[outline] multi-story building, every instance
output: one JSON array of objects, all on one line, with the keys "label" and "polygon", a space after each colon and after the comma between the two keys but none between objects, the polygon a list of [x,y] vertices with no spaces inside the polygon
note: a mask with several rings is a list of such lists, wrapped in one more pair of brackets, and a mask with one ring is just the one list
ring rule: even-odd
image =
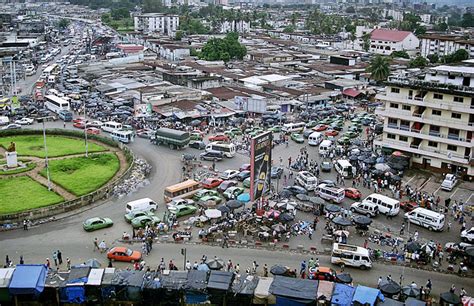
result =
[{"label": "multi-story building", "polygon": [[470,39],[470,40],[462,38],[458,35],[427,34],[420,36],[421,42],[420,52],[423,57],[427,57],[430,55],[438,55],[439,57],[454,53],[460,49],[464,49],[469,52],[470,58],[474,58],[474,40]]},{"label": "multi-story building", "polygon": [[223,33],[235,32],[242,33],[248,33],[250,30],[250,22],[249,22],[242,20],[235,20],[227,21],[228,20],[221,22],[220,32]]},{"label": "multi-story building", "polygon": [[406,31],[402,31],[386,29],[376,29],[371,32],[371,43],[369,51],[375,53],[379,54],[388,55],[395,51],[406,51],[408,52],[417,50],[419,46],[419,40],[412,32]]},{"label": "multi-story building", "polygon": [[158,33],[169,36],[174,37],[179,27],[179,16],[172,14],[150,13],[145,14],[134,15],[134,27],[135,31],[144,32],[142,33],[149,34]]},{"label": "multi-story building", "polygon": [[456,173],[465,178],[474,178],[473,138],[474,126],[474,67],[466,66],[439,66],[430,69],[423,79],[417,78],[403,78],[395,77],[389,78],[385,93],[375,96],[385,105],[376,110],[376,114],[384,116],[384,130],[380,138],[374,141],[374,145],[386,149],[401,151],[411,157],[412,166],[416,166],[434,171]]}]

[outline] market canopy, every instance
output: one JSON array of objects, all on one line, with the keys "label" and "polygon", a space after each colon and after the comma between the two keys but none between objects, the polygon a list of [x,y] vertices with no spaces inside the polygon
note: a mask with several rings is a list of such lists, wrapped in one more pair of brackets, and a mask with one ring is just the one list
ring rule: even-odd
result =
[{"label": "market canopy", "polygon": [[257,276],[249,275],[242,275],[239,281],[235,281],[232,286],[232,291],[237,294],[248,295],[253,295],[258,283],[258,278]]},{"label": "market canopy", "polygon": [[405,301],[405,305],[408,306],[425,306],[426,304],[426,302],[422,301],[412,297],[408,297]]},{"label": "market canopy", "polygon": [[275,296],[272,295],[269,291],[273,281],[273,278],[269,277],[259,277],[257,286],[256,287],[254,291],[254,298],[253,302],[256,304],[265,304],[269,305],[271,304],[275,304],[276,302]]},{"label": "market canopy", "polygon": [[194,270],[194,269],[189,271],[187,281],[187,288],[193,290],[203,290],[207,287],[207,283],[208,273],[204,271]]},{"label": "market canopy", "polygon": [[282,276],[275,276],[274,280],[271,286],[269,291],[274,295],[279,296],[301,300],[316,300],[316,296],[318,284],[318,281],[306,279],[302,279],[286,277]]},{"label": "market canopy", "polygon": [[188,275],[187,271],[170,271],[170,273],[166,275],[162,274],[161,279],[161,283],[162,287],[167,289],[174,290],[180,290],[185,288],[187,284],[187,281]]},{"label": "market canopy", "polygon": [[330,301],[332,297],[332,293],[334,288],[334,282],[332,282],[321,280],[319,283],[317,293],[317,299],[319,300],[323,300]]},{"label": "market canopy", "polygon": [[208,289],[215,289],[227,291],[229,290],[232,283],[234,279],[234,273],[225,271],[211,271],[211,272],[207,286]]},{"label": "market canopy", "polygon": [[332,294],[331,304],[334,305],[338,305],[342,306],[351,305],[352,300],[355,289],[351,286],[339,283],[336,283]]},{"label": "market canopy", "polygon": [[461,300],[459,296],[451,292],[447,292],[440,294],[440,303],[441,301],[444,302],[446,304],[455,305],[459,305],[461,304]]},{"label": "market canopy", "polygon": [[17,265],[10,282],[9,291],[12,295],[31,294],[37,295],[43,292],[45,285],[47,270],[45,266],[41,264],[35,265]]},{"label": "market canopy", "polygon": [[359,285],[356,289],[354,293],[353,299],[353,303],[359,303],[354,305],[368,305],[373,306],[376,304],[377,298],[380,298],[383,302],[384,298],[384,297],[382,293],[377,289]]}]

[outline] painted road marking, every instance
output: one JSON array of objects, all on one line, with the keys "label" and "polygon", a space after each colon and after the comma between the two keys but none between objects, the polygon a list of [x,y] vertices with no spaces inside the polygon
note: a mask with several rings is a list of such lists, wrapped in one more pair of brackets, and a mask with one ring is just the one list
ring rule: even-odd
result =
[{"label": "painted road marking", "polygon": [[431,176],[427,181],[420,186],[419,189],[420,191],[423,187],[424,189],[424,186],[431,180]]},{"label": "painted road marking", "polygon": [[436,192],[435,190],[433,194],[436,195],[437,193],[441,188],[441,186],[439,186],[436,190]]},{"label": "painted road marking", "polygon": [[415,175],[411,177],[405,184],[406,185],[407,185],[417,176]]},{"label": "painted road marking", "polygon": [[456,187],[456,188],[452,194],[451,194],[449,198],[455,197],[454,196],[459,189],[459,187]]},{"label": "painted road marking", "polygon": [[471,193],[471,194],[467,200],[466,203],[469,204],[469,202],[472,196],[473,198],[474,194],[474,193]]}]

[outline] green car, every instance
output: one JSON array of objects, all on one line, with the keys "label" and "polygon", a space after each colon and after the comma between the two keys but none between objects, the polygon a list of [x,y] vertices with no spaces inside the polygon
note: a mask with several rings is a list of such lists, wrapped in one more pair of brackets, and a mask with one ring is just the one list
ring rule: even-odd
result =
[{"label": "green car", "polygon": [[200,190],[195,194],[193,198],[195,201],[199,201],[200,200],[204,197],[209,196],[219,196],[219,193],[215,190],[204,189]]},{"label": "green car", "polygon": [[105,218],[95,217],[93,218],[87,219],[87,220],[83,222],[83,227],[85,231],[92,231],[113,226],[113,221],[109,218]]},{"label": "green car", "polygon": [[155,226],[162,221],[158,217],[153,215],[154,216],[141,216],[133,219],[131,222],[133,228],[144,228],[148,225]]},{"label": "green car", "polygon": [[348,131],[346,132],[341,136],[346,137],[347,137],[351,139],[354,138],[358,137],[359,135],[359,133],[352,131]]},{"label": "green car", "polygon": [[328,125],[331,123],[332,123],[333,120],[332,119],[328,117],[329,118],[326,118],[320,121],[319,124],[323,124]]},{"label": "green car", "polygon": [[254,128],[252,127],[245,129],[244,133],[247,134],[248,134],[252,132],[253,132]]},{"label": "green car", "polygon": [[202,137],[200,133],[191,133],[190,136],[190,140],[198,141],[202,141],[203,138]]},{"label": "green car", "polygon": [[177,217],[179,217],[184,216],[189,214],[193,214],[197,211],[197,207],[196,207],[192,205],[182,204],[178,204],[180,205],[172,206],[168,206],[168,210]]},{"label": "green car", "polygon": [[230,130],[234,135],[238,135],[236,136],[242,135],[242,130],[238,128],[233,128]]},{"label": "green car", "polygon": [[358,133],[362,132],[362,128],[358,126],[354,125],[353,125],[349,127],[348,130],[349,132],[353,132]]},{"label": "green car", "polygon": [[250,188],[251,182],[250,178],[251,177],[247,178],[243,181],[243,186],[246,188]]},{"label": "green car", "polygon": [[268,129],[270,131],[273,133],[277,133],[281,132],[282,128],[281,126],[277,125],[275,126],[274,126]]},{"label": "green car", "polygon": [[361,123],[362,119],[363,118],[355,118],[350,121],[353,123]]},{"label": "green car", "polygon": [[292,133],[291,135],[291,139],[297,143],[304,143],[304,139],[303,135],[296,133]]},{"label": "green car", "polygon": [[249,132],[249,136],[254,137],[262,133],[263,131],[264,133],[264,130],[260,128],[258,128],[254,130],[250,133]]},{"label": "green car", "polygon": [[345,136],[342,137],[337,140],[338,145],[339,144],[344,145],[349,145],[350,143],[350,138]]},{"label": "green car", "polygon": [[151,212],[143,211],[134,211],[136,212],[131,212],[124,215],[124,218],[127,223],[131,223],[132,220],[138,217],[143,216],[151,216],[155,215]]},{"label": "green car", "polygon": [[245,192],[244,188],[240,187],[232,186],[234,187],[229,187],[223,194],[225,198],[229,200],[230,199],[235,199],[241,194]]},{"label": "green car", "polygon": [[208,195],[210,196],[205,196],[199,199],[201,200],[198,201],[202,202],[213,201],[217,204],[219,204],[222,200],[222,198],[218,196],[214,195]]},{"label": "green car", "polygon": [[305,127],[307,128],[311,128],[315,127],[318,123],[317,121],[313,120],[309,121],[308,123],[306,123]]}]

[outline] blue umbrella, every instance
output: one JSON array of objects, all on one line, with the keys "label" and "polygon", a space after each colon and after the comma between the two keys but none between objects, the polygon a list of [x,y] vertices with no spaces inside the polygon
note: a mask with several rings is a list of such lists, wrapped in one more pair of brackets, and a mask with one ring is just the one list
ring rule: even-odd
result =
[{"label": "blue umbrella", "polygon": [[199,264],[197,270],[200,271],[206,271],[204,272],[210,271],[210,267],[209,269],[208,265],[204,264]]},{"label": "blue umbrella", "polygon": [[237,200],[245,203],[250,201],[250,194],[248,193],[244,193],[240,195],[237,198]]}]

